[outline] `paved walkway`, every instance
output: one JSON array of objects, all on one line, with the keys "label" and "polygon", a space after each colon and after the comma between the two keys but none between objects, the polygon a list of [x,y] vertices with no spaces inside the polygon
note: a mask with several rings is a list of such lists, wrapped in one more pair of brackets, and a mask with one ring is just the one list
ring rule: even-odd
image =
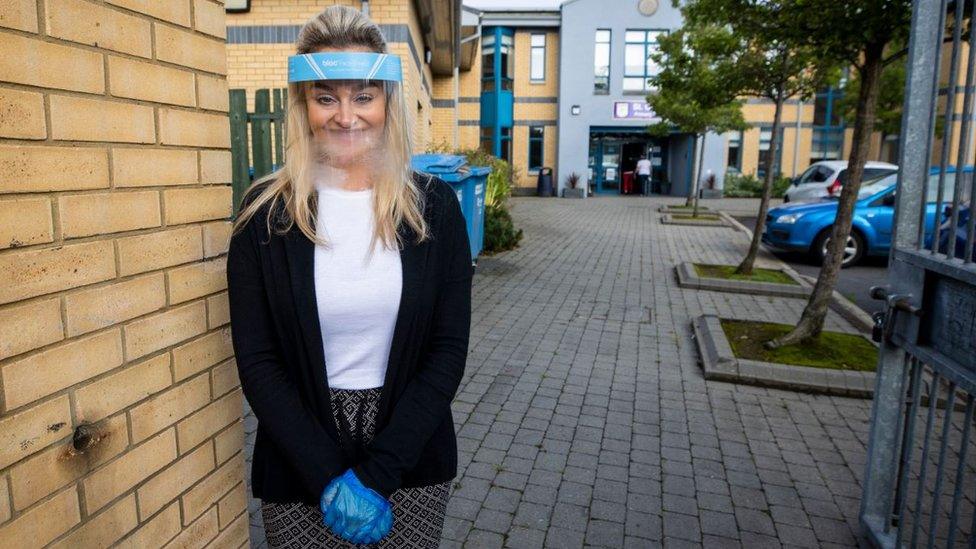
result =
[{"label": "paved walkway", "polygon": [[[748,243],[744,235],[727,229],[660,225],[656,198],[616,197],[579,200],[513,198],[513,216],[526,235],[520,249],[481,260],[475,277],[473,317],[468,369],[454,405],[461,468],[449,507],[442,547],[576,547],[735,546],[754,547],[854,545],[870,402],[704,381],[689,330],[691,319],[704,312],[746,319],[795,322],[806,303],[802,300],[678,289],[673,266],[682,261],[729,263],[740,259]],[[254,547],[264,547],[259,515],[252,501],[252,539]],[[828,329],[854,331],[843,319],[830,312]],[[251,416],[245,420],[250,446],[255,424]]]}]

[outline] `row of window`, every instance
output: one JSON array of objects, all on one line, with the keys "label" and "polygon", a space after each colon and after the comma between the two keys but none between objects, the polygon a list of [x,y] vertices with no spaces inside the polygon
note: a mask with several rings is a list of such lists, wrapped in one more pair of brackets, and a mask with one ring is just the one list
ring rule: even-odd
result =
[{"label": "row of window", "polygon": [[[843,148],[844,128],[835,128],[830,130],[813,129],[813,133],[810,163],[824,160],[835,160],[840,159]],[[742,168],[742,132],[731,132],[726,134],[727,142],[727,165],[729,170],[740,172]],[[758,154],[757,177],[763,178],[765,174],[765,166],[771,150],[772,128],[760,128],[760,134]],[[782,144],[773,160],[774,173],[781,174]],[[783,132],[785,128],[781,128],[780,143],[783,143]]]},{"label": "row of window", "polygon": [[[530,82],[537,83],[544,82],[546,77],[546,33],[531,33],[530,38]],[[501,42],[497,50],[500,60],[500,77],[502,89],[508,91],[512,90],[514,74],[514,41],[511,35],[501,34]],[[488,92],[495,91],[495,70],[494,55],[496,51],[496,42],[495,35],[487,34],[482,39],[482,92]]]},{"label": "row of window", "polygon": [[[667,30],[629,29],[625,31],[624,52],[624,67],[622,84],[624,93],[640,93],[650,91],[649,79],[660,72],[660,68],[651,56],[659,51],[658,38],[667,34]],[[611,75],[611,55],[612,31],[608,29],[597,29],[595,36],[594,65],[594,93],[608,95]]]},{"label": "row of window", "polygon": [[[543,167],[544,159],[544,126],[529,126],[528,131],[528,161],[527,166],[529,171],[536,171]],[[511,128],[503,128],[500,129],[501,133],[501,159],[511,162],[511,154],[512,132]],[[482,127],[480,135],[480,145],[482,150],[492,153],[492,127]]]}]

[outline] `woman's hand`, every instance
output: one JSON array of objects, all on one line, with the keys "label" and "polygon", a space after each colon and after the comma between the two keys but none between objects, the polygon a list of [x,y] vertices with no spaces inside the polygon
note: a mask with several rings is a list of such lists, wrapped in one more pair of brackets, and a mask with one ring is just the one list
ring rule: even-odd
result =
[{"label": "woman's hand", "polygon": [[320,506],[324,518],[323,523],[337,535],[348,541],[359,544],[376,543],[389,532],[393,523],[392,509],[388,501],[376,492],[364,486],[351,469],[332,480],[326,487],[321,497]]}]

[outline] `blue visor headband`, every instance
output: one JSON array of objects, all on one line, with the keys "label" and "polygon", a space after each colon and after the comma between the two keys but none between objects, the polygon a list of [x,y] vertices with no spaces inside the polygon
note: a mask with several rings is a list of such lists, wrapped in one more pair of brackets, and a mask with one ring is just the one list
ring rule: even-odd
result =
[{"label": "blue visor headband", "polygon": [[331,52],[329,53],[314,53],[295,55],[288,57],[288,82],[297,82],[321,80],[377,80],[402,82],[401,62],[398,56],[389,54],[357,52]]}]

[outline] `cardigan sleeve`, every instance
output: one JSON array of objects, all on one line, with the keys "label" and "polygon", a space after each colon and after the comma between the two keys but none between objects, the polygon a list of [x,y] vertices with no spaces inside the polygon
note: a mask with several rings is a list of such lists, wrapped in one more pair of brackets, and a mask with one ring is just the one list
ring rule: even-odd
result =
[{"label": "cardigan sleeve", "polygon": [[252,223],[231,238],[228,255],[227,270],[229,300],[233,345],[243,392],[263,430],[295,471],[300,475],[310,496],[317,500],[329,481],[342,473],[347,466],[339,446],[305,404],[294,381],[285,371],[267,297],[261,265],[257,251],[258,239]]},{"label": "cardigan sleeve", "polygon": [[444,410],[448,410],[463,376],[467,354],[471,319],[471,290],[473,274],[468,236],[463,215],[458,202],[446,183],[436,181],[441,188],[440,196],[436,196],[444,217],[440,235],[446,245],[441,256],[446,258],[446,276],[442,279],[432,318],[429,349],[394,407],[390,421],[375,437],[368,447],[366,459],[352,469],[363,484],[388,497],[400,486],[402,474],[416,465],[426,444],[444,418]]}]

